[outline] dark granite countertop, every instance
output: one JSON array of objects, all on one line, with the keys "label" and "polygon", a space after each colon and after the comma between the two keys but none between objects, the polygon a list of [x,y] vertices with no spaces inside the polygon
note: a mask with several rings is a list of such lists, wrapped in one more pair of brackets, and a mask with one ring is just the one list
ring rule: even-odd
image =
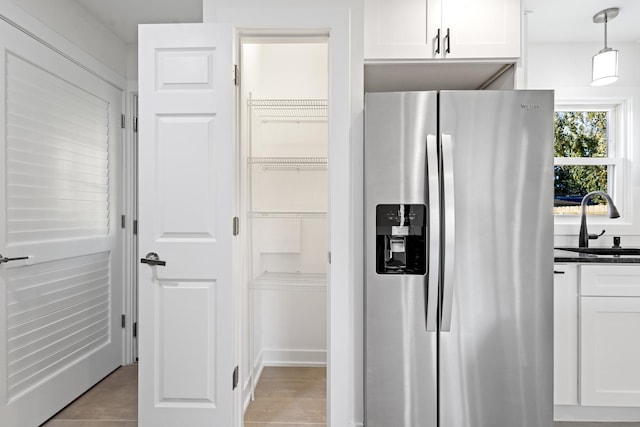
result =
[{"label": "dark granite countertop", "polygon": [[628,263],[640,263],[640,256],[636,255],[597,255],[573,252],[564,250],[554,249],[554,262],[557,263]]}]

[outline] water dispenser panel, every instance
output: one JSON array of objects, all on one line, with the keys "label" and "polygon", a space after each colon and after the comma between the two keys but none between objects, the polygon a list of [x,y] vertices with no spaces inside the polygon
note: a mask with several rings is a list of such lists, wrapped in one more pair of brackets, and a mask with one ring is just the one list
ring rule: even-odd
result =
[{"label": "water dispenser panel", "polygon": [[427,262],[426,255],[426,206],[421,204],[393,204],[376,205],[376,273],[381,274],[408,274],[425,275]]}]

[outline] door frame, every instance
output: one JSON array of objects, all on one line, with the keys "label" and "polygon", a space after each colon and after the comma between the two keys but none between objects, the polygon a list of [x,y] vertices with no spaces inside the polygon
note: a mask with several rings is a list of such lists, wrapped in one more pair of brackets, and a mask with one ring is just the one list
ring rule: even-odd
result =
[{"label": "door frame", "polygon": [[138,191],[138,135],[137,131],[138,99],[138,91],[137,82],[128,84],[126,93],[124,143],[122,156],[123,172],[123,204],[121,224],[124,230],[123,243],[122,241],[124,278],[123,299],[125,319],[123,323],[123,365],[135,363],[138,357],[137,340],[138,305],[138,246],[137,229]]},{"label": "door frame", "polygon": [[[352,63],[362,63],[362,50],[357,48],[354,56],[351,47],[351,17],[349,8],[278,8],[274,7],[248,8],[217,8],[215,22],[231,23],[236,29],[236,43],[240,33],[246,34],[250,31],[257,33],[315,32],[328,35],[329,73],[329,139],[328,146],[329,204],[328,215],[329,237],[328,246],[331,260],[328,277],[327,320],[328,343],[327,364],[327,424],[335,426],[361,424],[362,404],[362,391],[357,385],[362,383],[362,310],[361,291],[362,275],[362,184],[361,171],[363,86],[362,81],[362,70],[352,71]],[[241,322],[236,309],[234,328]],[[238,348],[242,343],[236,342],[233,347]]]}]

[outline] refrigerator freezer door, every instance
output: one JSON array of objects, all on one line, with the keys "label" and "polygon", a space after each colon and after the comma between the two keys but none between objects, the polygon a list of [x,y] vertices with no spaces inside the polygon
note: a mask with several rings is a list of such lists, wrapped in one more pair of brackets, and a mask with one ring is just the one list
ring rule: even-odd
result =
[{"label": "refrigerator freezer door", "polygon": [[[442,308],[443,313],[451,312],[450,332],[440,331],[440,342],[440,427],[549,427],[553,425],[553,327],[553,212],[553,93],[549,91],[487,91],[483,92],[440,92],[440,132],[451,136],[455,193],[455,239],[453,277],[444,277],[443,284],[451,283],[453,287],[451,306]],[[445,217],[444,232],[446,242],[447,226]],[[445,296],[452,289],[442,289]]]},{"label": "refrigerator freezer door", "polygon": [[[400,250],[404,227],[406,219],[411,224],[417,216],[410,212],[423,212],[416,205],[425,207],[424,212],[429,212],[426,157],[428,134],[435,135],[437,128],[437,93],[425,92],[407,93],[369,93],[366,98],[365,125],[365,371],[365,415],[367,427],[408,427],[435,426],[437,421],[437,380],[436,376],[437,332],[427,332],[426,300],[438,298],[425,293],[428,274],[406,274],[409,270],[398,270],[397,274],[377,274],[376,269],[376,234],[388,232],[376,227],[376,211],[385,214],[381,225],[400,218],[395,228],[389,227],[396,236],[392,239]],[[430,242],[428,235],[422,242],[425,251]],[[391,205],[399,205],[395,212]],[[394,255],[390,249],[388,259]],[[427,234],[432,233],[427,224]]]}]

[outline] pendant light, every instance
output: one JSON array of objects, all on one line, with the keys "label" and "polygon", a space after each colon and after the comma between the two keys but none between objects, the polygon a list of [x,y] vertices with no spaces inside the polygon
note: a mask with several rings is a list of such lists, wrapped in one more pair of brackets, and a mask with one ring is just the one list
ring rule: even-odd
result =
[{"label": "pendant light", "polygon": [[604,23],[604,48],[592,57],[592,86],[602,86],[612,83],[618,79],[618,50],[614,50],[607,46],[607,23],[619,14],[619,8],[609,8],[596,13],[593,17],[593,23]]}]

